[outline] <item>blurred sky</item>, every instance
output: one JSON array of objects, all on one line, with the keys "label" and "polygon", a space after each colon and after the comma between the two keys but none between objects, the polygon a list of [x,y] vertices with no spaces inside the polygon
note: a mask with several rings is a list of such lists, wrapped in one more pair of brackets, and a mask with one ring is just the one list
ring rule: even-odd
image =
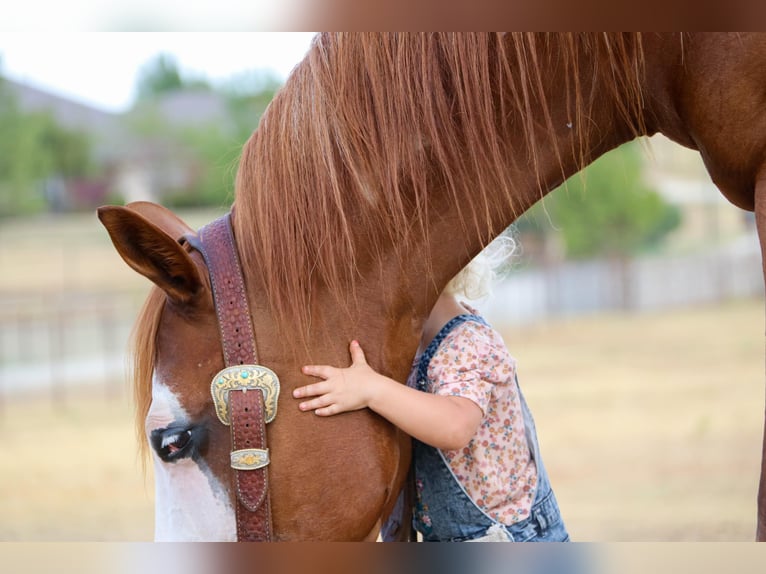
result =
[{"label": "blurred sky", "polygon": [[108,111],[120,112],[129,108],[133,98],[137,74],[142,65],[161,52],[174,54],[183,72],[196,76],[203,76],[214,82],[224,80],[241,72],[254,69],[270,69],[282,78],[304,57],[314,33],[300,32],[208,33],[186,32],[155,32],[129,33],[107,32],[38,32],[0,32],[0,72],[9,77]]},{"label": "blurred sky", "polygon": [[239,0],[197,0],[190,2],[179,0],[68,0],[64,2],[47,0],[4,0],[0,30],[15,31],[45,31],[54,32],[63,30],[82,31],[162,31],[249,31],[298,30],[307,28],[303,26],[296,27],[310,7],[305,4],[312,0],[260,0],[256,2],[243,2]]}]

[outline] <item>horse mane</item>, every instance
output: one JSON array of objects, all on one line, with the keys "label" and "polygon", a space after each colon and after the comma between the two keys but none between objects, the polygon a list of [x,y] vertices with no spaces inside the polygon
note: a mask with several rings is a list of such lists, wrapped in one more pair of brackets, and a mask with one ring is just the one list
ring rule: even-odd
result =
[{"label": "horse mane", "polygon": [[[263,279],[270,308],[283,327],[289,325],[290,338],[307,336],[312,313],[312,292],[325,287],[346,310],[353,299],[354,285],[370,256],[379,263],[385,254],[414,242],[427,246],[428,222],[439,207],[432,190],[442,188],[449,202],[458,205],[464,233],[472,229],[485,244],[498,232],[489,225],[498,195],[506,200],[513,213],[520,215],[509,168],[535,169],[541,189],[539,156],[542,129],[554,133],[547,97],[546,70],[561,65],[567,84],[556,88],[569,94],[568,121],[581,137],[571,152],[584,166],[588,161],[589,112],[599,98],[610,97],[635,136],[641,133],[643,55],[640,34],[616,33],[480,33],[360,34],[318,34],[305,58],[294,70],[265,113],[243,150],[236,182],[234,227],[244,268],[255,270]],[[522,130],[524,141],[513,149],[509,130]]]},{"label": "horse mane", "polygon": [[135,430],[139,447],[139,459],[144,465],[148,454],[148,443],[145,431],[145,422],[150,408],[152,397],[152,380],[157,354],[157,334],[166,298],[165,293],[159,288],[153,285],[139,313],[130,338],[130,354],[133,362],[129,365],[130,371],[130,378],[133,382],[133,396],[135,407]]},{"label": "horse mane", "polygon": [[[490,226],[493,203],[500,195],[518,215],[518,204],[510,174],[512,167],[535,170],[542,197],[546,191],[540,177],[539,148],[556,140],[544,136],[554,132],[547,93],[547,69],[562,69],[566,84],[555,89],[566,94],[568,121],[578,135],[571,150],[556,150],[559,160],[565,151],[584,165],[589,161],[589,113],[600,97],[614,101],[622,120],[636,136],[644,132],[641,116],[643,61],[640,33],[443,33],[391,34],[320,34],[263,115],[259,127],[244,146],[237,175],[234,226],[243,267],[263,278],[269,305],[281,327],[306,344],[312,313],[312,293],[325,287],[347,309],[363,265],[380,264],[384,255],[416,241],[427,246],[429,219],[438,213],[439,204],[431,192],[438,187],[459,209],[464,232],[474,231],[487,243],[495,232]],[[156,334],[163,303],[162,292],[154,288],[145,304],[133,335],[134,370],[137,430],[145,453],[144,420],[150,405]],[[524,141],[513,143],[506,134],[521,131]]]}]

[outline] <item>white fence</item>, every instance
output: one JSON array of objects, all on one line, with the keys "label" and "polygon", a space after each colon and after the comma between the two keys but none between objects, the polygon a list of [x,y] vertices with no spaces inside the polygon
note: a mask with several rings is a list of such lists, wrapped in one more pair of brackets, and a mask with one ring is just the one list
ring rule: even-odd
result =
[{"label": "white fence", "polygon": [[0,302],[0,404],[4,396],[30,391],[48,393],[56,401],[63,400],[69,387],[79,387],[83,385],[101,385],[107,395],[118,393],[124,382],[126,344],[141,298],[129,293],[102,293],[98,294],[56,293],[42,294],[29,293],[3,296]]},{"label": "white fence", "polygon": [[712,249],[708,252],[668,257],[645,257],[624,261],[598,260],[583,262],[569,262],[546,268],[513,272],[495,287],[493,295],[479,306],[496,324],[522,324],[548,318],[616,310],[643,311],[721,301],[729,299],[763,295],[764,289],[760,249],[755,234],[742,237],[732,243]]}]

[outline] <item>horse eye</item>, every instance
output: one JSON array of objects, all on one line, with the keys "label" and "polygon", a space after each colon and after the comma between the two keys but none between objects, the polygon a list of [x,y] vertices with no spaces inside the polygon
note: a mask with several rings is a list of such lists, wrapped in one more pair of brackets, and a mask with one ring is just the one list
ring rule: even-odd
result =
[{"label": "horse eye", "polygon": [[202,445],[205,434],[201,427],[187,427],[172,425],[165,428],[153,430],[150,435],[150,443],[161,459],[166,462],[175,462],[181,459],[195,456],[198,452]]}]

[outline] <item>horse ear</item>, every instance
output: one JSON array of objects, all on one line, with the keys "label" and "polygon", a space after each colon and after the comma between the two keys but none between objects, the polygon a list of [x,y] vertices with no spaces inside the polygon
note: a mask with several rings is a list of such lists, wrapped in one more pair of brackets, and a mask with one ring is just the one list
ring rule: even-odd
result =
[{"label": "horse ear", "polygon": [[173,213],[162,206],[147,202],[135,202],[124,207],[118,206],[104,206],[97,209],[98,217],[107,230],[116,249],[120,255],[129,266],[164,290],[171,299],[180,303],[188,303],[196,296],[203,285],[199,270],[190,256],[179,242],[180,237],[194,231]]}]

